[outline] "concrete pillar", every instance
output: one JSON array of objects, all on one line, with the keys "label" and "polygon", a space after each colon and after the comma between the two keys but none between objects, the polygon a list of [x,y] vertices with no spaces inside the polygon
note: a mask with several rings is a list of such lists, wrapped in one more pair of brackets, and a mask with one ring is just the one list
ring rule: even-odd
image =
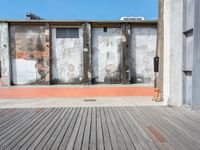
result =
[{"label": "concrete pillar", "polygon": [[156,75],[155,86],[155,87],[157,90],[155,94],[155,101],[162,101],[163,99],[163,66],[164,60],[163,62],[164,58],[164,25],[163,20],[164,22],[163,18],[164,14],[164,0],[160,0],[158,1],[159,3],[159,17],[158,24],[157,45],[156,56],[160,57],[159,58],[159,72],[154,75]]},{"label": "concrete pillar", "polygon": [[83,56],[84,72],[84,84],[91,84],[91,24],[87,23],[83,24]]},{"label": "concrete pillar", "polygon": [[199,6],[200,8],[200,2],[199,0],[195,0],[195,6],[194,27],[193,36],[194,34],[194,44],[193,61],[193,68],[192,75],[193,79],[192,84],[192,101],[191,106],[192,104],[192,109],[199,109],[200,107],[200,41],[199,43],[200,37],[200,11]]},{"label": "concrete pillar", "polygon": [[122,80],[123,84],[129,84],[131,79],[130,80],[130,75],[131,53],[131,29],[130,24],[123,24],[122,27],[123,38],[122,49],[123,47],[122,56]]},{"label": "concrete pillar", "polygon": [[43,64],[46,69],[44,70],[46,70],[46,74],[47,74],[45,78],[45,82],[43,82],[47,85],[51,84],[50,83],[50,29],[49,24],[46,24],[45,27],[45,49],[46,55],[44,55],[44,64]]},{"label": "concrete pillar", "polygon": [[164,5],[164,36],[165,34],[164,41],[164,93],[164,99],[165,103],[174,106],[181,106],[183,103],[183,75],[182,71],[183,49],[183,33],[182,35],[183,29],[183,1],[181,0],[165,0]]},{"label": "concrete pillar", "polygon": [[0,86],[10,86],[10,63],[9,46],[9,33],[8,24],[6,23],[0,23],[0,55],[1,67],[1,71]]},{"label": "concrete pillar", "polygon": [[163,18],[164,26],[164,55],[163,62],[164,60],[163,67],[163,100],[166,105],[168,104],[168,102],[170,95],[170,64],[170,0],[164,0],[164,4],[163,2],[164,8]]}]

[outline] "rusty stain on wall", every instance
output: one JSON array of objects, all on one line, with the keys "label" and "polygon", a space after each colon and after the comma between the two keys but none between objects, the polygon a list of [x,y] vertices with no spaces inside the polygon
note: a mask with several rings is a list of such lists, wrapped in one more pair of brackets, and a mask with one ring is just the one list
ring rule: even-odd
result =
[{"label": "rusty stain on wall", "polygon": [[[12,66],[12,83],[17,85],[32,84],[49,84],[49,46],[48,48],[49,43],[48,32],[44,31],[46,30],[50,30],[43,26],[22,26],[14,25],[10,27],[11,50]],[[31,66],[26,66],[29,65]]]}]

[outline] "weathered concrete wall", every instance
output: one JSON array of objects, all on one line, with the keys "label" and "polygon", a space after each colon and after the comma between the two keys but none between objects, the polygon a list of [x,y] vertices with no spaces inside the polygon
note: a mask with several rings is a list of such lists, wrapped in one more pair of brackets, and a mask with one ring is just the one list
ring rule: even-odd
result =
[{"label": "weathered concrete wall", "polygon": [[165,11],[164,9],[164,14],[167,18],[164,18],[164,36],[165,34],[164,41],[164,93],[164,99],[165,103],[170,105],[177,106],[181,106],[183,103],[183,74],[182,70],[183,50],[183,1],[181,0],[165,0],[164,4]]},{"label": "weathered concrete wall", "polygon": [[8,28],[8,24],[6,23],[0,23],[0,53],[1,69],[0,86],[2,85],[5,86],[9,86],[10,84],[10,64],[9,59],[10,61],[9,56],[10,58],[9,53],[9,39]]},{"label": "weathered concrete wall", "polygon": [[92,31],[92,77],[93,83],[121,83],[121,61],[122,43],[123,39],[122,29],[120,28],[107,28],[107,32],[104,32],[104,28],[93,28]]},{"label": "weathered concrete wall", "polygon": [[48,27],[42,26],[26,26],[24,25],[20,26],[18,25],[14,25],[10,27],[11,50],[12,74],[12,84],[17,85],[41,84],[48,84],[49,82],[49,31]]},{"label": "weathered concrete wall", "polygon": [[156,54],[156,50],[157,32],[157,28],[137,28],[133,27],[131,31],[131,58],[132,56],[131,65],[131,74],[132,82],[135,83],[149,83],[153,85],[155,76],[154,75],[154,71],[153,58],[154,58]]},{"label": "weathered concrete wall", "polygon": [[83,73],[83,28],[79,28],[79,38],[56,38],[56,28],[52,28],[52,51],[51,55],[52,59],[52,83],[66,84],[75,83],[82,83],[84,78]]}]

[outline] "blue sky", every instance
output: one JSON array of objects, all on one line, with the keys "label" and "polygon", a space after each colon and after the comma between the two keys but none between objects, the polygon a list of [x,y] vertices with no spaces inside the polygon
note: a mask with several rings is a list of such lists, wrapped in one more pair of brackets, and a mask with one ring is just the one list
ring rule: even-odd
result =
[{"label": "blue sky", "polygon": [[0,5],[0,19],[24,19],[26,12],[32,12],[46,19],[68,19],[89,20],[118,20],[122,16],[143,16],[147,19],[157,18],[158,12],[158,0],[0,0],[1,4]]}]

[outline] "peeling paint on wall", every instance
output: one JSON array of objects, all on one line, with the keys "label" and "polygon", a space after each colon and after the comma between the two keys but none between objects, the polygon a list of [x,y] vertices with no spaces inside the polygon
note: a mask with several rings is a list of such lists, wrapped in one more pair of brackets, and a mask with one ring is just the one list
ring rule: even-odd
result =
[{"label": "peeling paint on wall", "polygon": [[83,81],[83,33],[83,29],[79,27],[79,38],[56,38],[56,28],[53,28],[52,31],[52,82],[55,83],[63,84],[78,83],[82,83]]},{"label": "peeling paint on wall", "polygon": [[122,32],[121,28],[109,28],[108,27],[107,32],[104,32],[103,28],[93,28],[92,31],[92,79],[94,83],[121,83],[121,67],[120,69],[121,59],[122,43],[123,39]]},{"label": "peeling paint on wall", "polygon": [[131,76],[133,83],[148,83],[153,84],[154,82],[154,78],[153,59],[156,54],[156,50],[157,32],[157,28],[132,28],[131,39],[131,58],[132,56],[131,65]]},{"label": "peeling paint on wall", "polygon": [[41,84],[48,84],[49,82],[49,47],[48,49],[49,42],[48,33],[48,29],[45,29],[45,26],[19,26],[15,25],[17,26],[12,26],[10,27],[11,47],[12,69],[12,83],[15,85]]}]

